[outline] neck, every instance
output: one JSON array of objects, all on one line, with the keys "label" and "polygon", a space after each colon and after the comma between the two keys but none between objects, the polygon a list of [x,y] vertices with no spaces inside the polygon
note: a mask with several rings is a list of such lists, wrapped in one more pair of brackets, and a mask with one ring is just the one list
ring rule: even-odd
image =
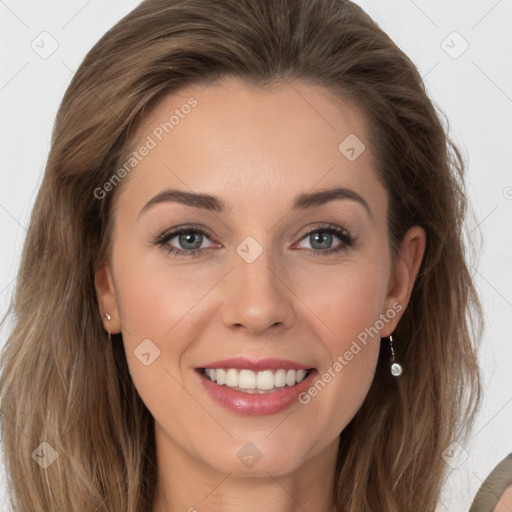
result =
[{"label": "neck", "polygon": [[283,474],[272,473],[270,466],[255,464],[252,472],[240,473],[238,464],[226,471],[219,470],[200,458],[189,453],[172,441],[168,435],[155,424],[158,467],[158,480],[155,500],[152,512],[202,512],[206,510],[210,512],[259,512],[263,510],[272,510],[278,512],[336,512],[331,492],[336,462],[337,441],[324,449],[306,461],[299,467]]}]

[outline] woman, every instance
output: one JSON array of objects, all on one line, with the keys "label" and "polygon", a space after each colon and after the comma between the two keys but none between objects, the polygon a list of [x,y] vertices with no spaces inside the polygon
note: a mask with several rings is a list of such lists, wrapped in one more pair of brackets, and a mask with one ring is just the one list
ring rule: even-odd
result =
[{"label": "woman", "polygon": [[358,6],[343,0],[147,0],[112,28],[88,54],[67,90],[57,117],[50,155],[27,235],[12,311],[15,322],[1,359],[2,430],[15,510],[150,511],[190,510],[431,511],[436,507],[447,466],[442,455],[455,439],[462,443],[472,424],[481,391],[474,344],[481,330],[481,308],[464,256],[462,224],[466,210],[463,161],[447,136],[414,65]]}]

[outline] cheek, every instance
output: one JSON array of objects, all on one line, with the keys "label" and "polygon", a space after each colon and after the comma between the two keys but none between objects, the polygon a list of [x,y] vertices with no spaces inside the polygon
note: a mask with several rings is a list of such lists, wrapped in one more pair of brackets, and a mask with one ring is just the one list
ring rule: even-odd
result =
[{"label": "cheek", "polygon": [[166,394],[173,380],[170,374],[177,376],[175,368],[179,363],[187,338],[183,336],[183,328],[190,329],[193,324],[194,311],[193,307],[201,298],[205,291],[192,279],[183,277],[186,273],[170,269],[165,263],[165,257],[155,257],[159,248],[143,253],[133,248],[128,241],[119,238],[114,255],[116,293],[126,356],[131,376],[141,396],[146,403],[165,403]]},{"label": "cheek", "polygon": [[341,387],[343,380],[344,395],[360,396],[365,393],[363,389],[369,385],[373,376],[380,347],[380,331],[383,326],[380,319],[381,303],[375,291],[370,288],[356,288],[351,290],[347,283],[346,291],[337,300],[333,300],[329,306],[329,325],[333,333],[323,339],[330,357],[326,368],[331,368],[330,374],[335,373],[342,377],[335,379]]},{"label": "cheek", "polygon": [[302,403],[313,410],[332,410],[331,416],[324,426],[333,436],[340,432],[351,420],[363,402],[373,380],[380,349],[380,333],[384,322],[392,320],[394,314],[386,316],[382,308],[386,294],[387,280],[386,267],[387,263],[384,258],[375,257],[338,269],[329,276],[329,286],[325,287],[326,293],[321,294],[313,284],[319,282],[312,276],[309,285],[309,296],[314,304],[312,308],[323,325],[323,347],[328,353],[314,383],[302,398]]},{"label": "cheek", "polygon": [[120,242],[117,256],[116,269],[117,292],[123,329],[132,342],[149,337],[161,341],[172,336],[174,332],[180,329],[183,319],[188,326],[194,318],[195,313],[194,309],[207,292],[217,281],[203,269],[199,271],[184,264],[169,263],[166,259],[167,255],[165,251],[156,247],[149,252],[146,248],[138,252],[126,242],[124,251]]},{"label": "cheek", "polygon": [[339,349],[343,349],[345,344],[356,337],[366,329],[375,326],[380,314],[384,313],[383,307],[386,296],[388,280],[387,263],[384,259],[380,259],[376,257],[355,258],[337,267],[333,266],[327,271],[323,269],[313,269],[301,277],[301,282],[296,289],[320,322],[324,324],[322,332],[326,333],[326,339],[333,348],[339,345]]}]

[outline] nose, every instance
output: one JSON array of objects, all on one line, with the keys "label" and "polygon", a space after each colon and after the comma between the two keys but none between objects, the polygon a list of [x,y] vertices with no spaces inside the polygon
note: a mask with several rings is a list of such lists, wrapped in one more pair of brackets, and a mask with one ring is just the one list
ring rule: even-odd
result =
[{"label": "nose", "polygon": [[285,330],[291,326],[294,319],[293,294],[284,271],[274,266],[268,251],[264,251],[255,261],[249,263],[239,256],[235,255],[234,265],[224,281],[223,286],[222,320],[226,326],[232,329],[245,329],[253,336],[268,334],[268,330],[272,327],[272,332],[279,330]]}]

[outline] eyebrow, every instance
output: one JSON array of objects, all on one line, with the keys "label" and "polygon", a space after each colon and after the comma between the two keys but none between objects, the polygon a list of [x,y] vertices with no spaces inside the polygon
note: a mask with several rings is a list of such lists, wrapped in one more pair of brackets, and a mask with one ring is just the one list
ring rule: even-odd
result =
[{"label": "eyebrow", "polygon": [[[161,203],[174,202],[180,203],[184,205],[218,213],[228,213],[232,211],[232,206],[219,197],[203,193],[196,193],[184,191],[176,189],[168,189],[158,194],[152,198],[144,205],[139,214],[139,218],[145,212],[154,206]],[[298,195],[292,203],[291,210],[303,210],[319,206],[335,200],[343,200],[347,199],[355,201],[359,203],[364,207],[371,218],[373,218],[371,210],[368,203],[361,195],[354,191],[343,187],[336,187],[314,192],[303,193]]]}]

